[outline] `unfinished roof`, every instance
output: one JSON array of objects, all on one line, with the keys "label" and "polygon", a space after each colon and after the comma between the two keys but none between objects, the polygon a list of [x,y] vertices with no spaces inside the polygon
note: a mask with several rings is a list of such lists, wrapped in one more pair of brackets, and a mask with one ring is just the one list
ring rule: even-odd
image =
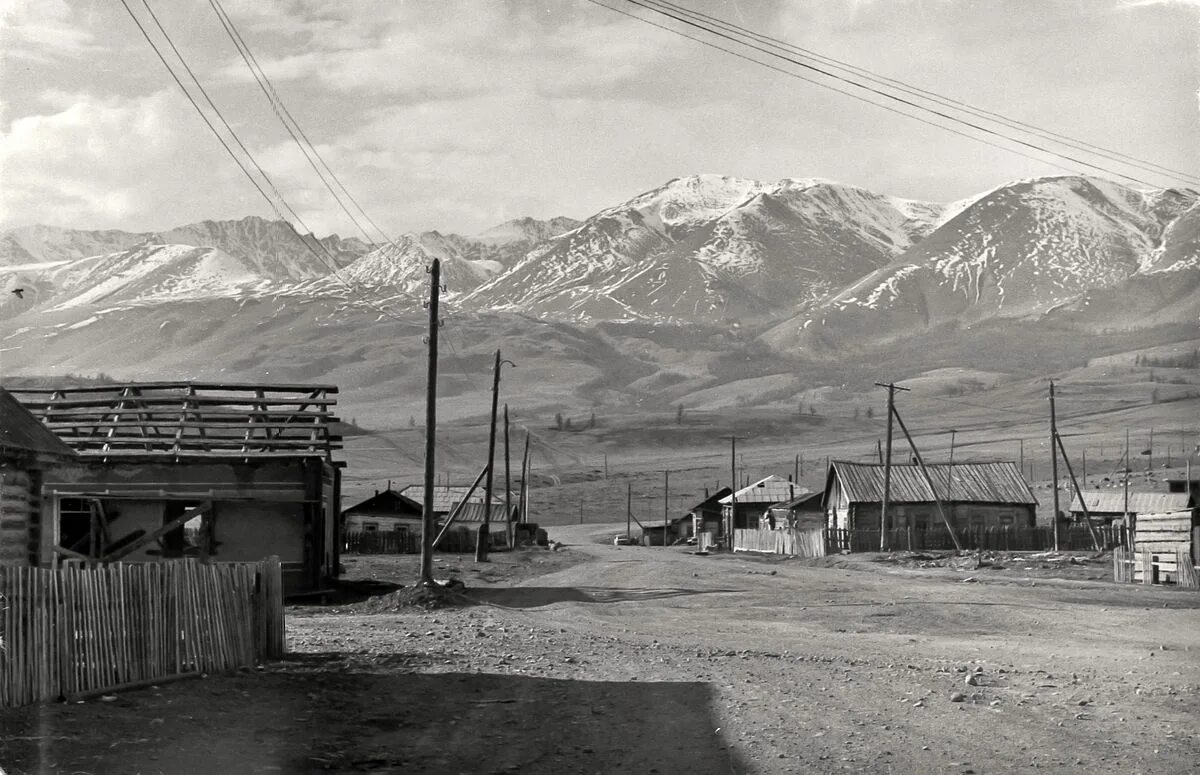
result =
[{"label": "unfinished roof", "polygon": [[[1162,513],[1186,510],[1190,507],[1191,493],[1159,493],[1129,492],[1128,497],[1128,511],[1133,514]],[[1120,491],[1112,492],[1084,491],[1084,503],[1090,513],[1112,513],[1123,514],[1126,510],[1124,493]],[[1082,512],[1078,496],[1074,496],[1070,508],[1071,512]]]},{"label": "unfinished roof", "polygon": [[85,458],[120,459],[249,458],[331,458],[332,450],[341,448],[341,437],[330,433],[337,387],[321,385],[276,385],[181,382],[156,382],[56,388],[24,388],[12,391],[60,439]]},{"label": "unfinished roof", "polygon": [[75,452],[45,426],[7,390],[0,388],[0,453],[21,453],[50,456],[60,458],[75,457]]},{"label": "unfinished roof", "polygon": [[[455,520],[455,524],[466,523],[483,523],[485,511],[483,500],[477,501],[473,500],[464,505]],[[506,508],[502,498],[498,502],[494,499],[492,505],[489,522],[496,524],[506,524]],[[516,516],[517,508],[515,500],[512,509],[512,516]]]},{"label": "unfinished roof", "polygon": [[727,495],[719,500],[721,504],[729,504],[732,497],[736,496],[736,501],[741,504],[754,503],[762,503],[773,504],[790,499],[798,494],[808,490],[776,475],[771,475],[737,491],[733,496]]},{"label": "unfinished roof", "polygon": [[[936,489],[936,497],[916,464],[895,464],[891,465],[890,498],[891,503],[925,503],[939,499],[962,503],[1001,503],[1035,505],[1037,501],[1015,463],[1010,462],[933,464],[925,466]],[[850,502],[882,502],[885,465],[832,461],[828,475],[826,493],[830,492],[831,479],[836,476]]]}]

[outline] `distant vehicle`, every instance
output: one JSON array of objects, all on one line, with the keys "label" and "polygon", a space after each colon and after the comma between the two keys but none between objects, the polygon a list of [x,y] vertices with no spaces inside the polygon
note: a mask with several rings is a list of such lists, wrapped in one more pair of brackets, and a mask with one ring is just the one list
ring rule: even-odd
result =
[{"label": "distant vehicle", "polygon": [[634,545],[637,543],[630,537],[623,534],[619,534],[614,537],[613,542],[614,546],[625,546]]}]

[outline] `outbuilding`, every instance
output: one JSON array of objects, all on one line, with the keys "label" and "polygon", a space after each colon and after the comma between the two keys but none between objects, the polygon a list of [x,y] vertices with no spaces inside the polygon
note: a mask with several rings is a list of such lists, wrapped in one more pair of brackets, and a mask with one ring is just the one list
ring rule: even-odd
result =
[{"label": "outbuilding", "polygon": [[757,529],[761,518],[772,505],[792,499],[800,491],[805,489],[788,480],[776,475],[770,475],[719,499],[722,506],[722,517],[728,533],[740,529]]}]

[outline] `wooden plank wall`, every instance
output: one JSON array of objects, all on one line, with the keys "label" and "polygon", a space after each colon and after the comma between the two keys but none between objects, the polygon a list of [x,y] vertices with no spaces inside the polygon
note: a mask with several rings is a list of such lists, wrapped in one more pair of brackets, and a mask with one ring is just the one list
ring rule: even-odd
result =
[{"label": "wooden plank wall", "polygon": [[1135,569],[1135,580],[1144,583],[1157,583],[1178,582],[1181,566],[1189,566],[1184,572],[1191,570],[1192,515],[1190,511],[1138,515],[1133,540],[1134,554],[1142,559]]},{"label": "wooden plank wall", "polygon": [[0,638],[0,708],[65,698],[72,698],[192,673],[228,671],[285,654],[281,569],[277,558],[257,563],[203,564],[190,560],[157,563],[115,564],[90,569],[74,563],[56,570],[14,567],[0,568]]},{"label": "wooden plank wall", "polygon": [[38,510],[38,501],[33,479],[29,472],[12,468],[1,468],[0,473],[0,566],[26,566],[30,564],[29,559],[32,536],[32,527],[35,523]]}]

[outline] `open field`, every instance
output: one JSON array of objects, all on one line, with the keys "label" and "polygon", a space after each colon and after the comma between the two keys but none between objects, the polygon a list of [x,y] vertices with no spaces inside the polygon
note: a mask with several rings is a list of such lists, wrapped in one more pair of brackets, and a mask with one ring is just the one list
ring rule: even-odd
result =
[{"label": "open field", "polygon": [[[856,556],[808,562],[694,555],[679,551],[602,544],[623,524],[552,528],[570,548],[519,552],[478,567],[466,557],[444,557],[438,574],[463,577],[469,585],[461,607],[428,611],[382,606],[378,600],[289,609],[290,658],[257,671],[130,692],[108,701],[0,713],[0,761],[11,772],[387,772],[658,773],[925,772],[1191,772],[1200,754],[1200,597],[1175,590],[1116,585],[1105,581],[1048,578],[1015,565],[994,573],[904,568]],[[415,557],[356,561],[350,573],[379,583],[412,583]],[[1083,572],[1103,576],[1103,564],[1091,564]]]}]

